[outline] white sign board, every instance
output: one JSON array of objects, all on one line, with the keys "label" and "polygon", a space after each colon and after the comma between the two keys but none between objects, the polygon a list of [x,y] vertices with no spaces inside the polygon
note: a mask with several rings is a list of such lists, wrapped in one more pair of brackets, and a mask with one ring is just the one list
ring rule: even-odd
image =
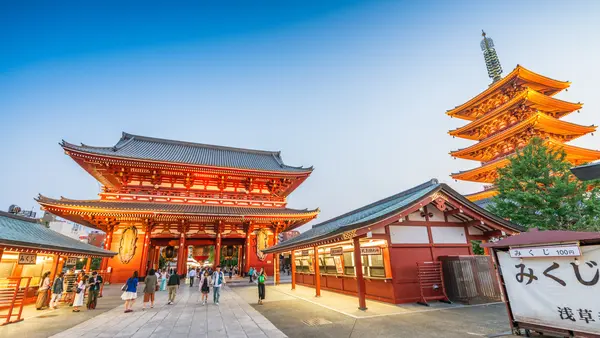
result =
[{"label": "white sign board", "polygon": [[580,247],[582,256],[577,258],[569,257],[542,257],[526,259],[514,258],[507,252],[498,252],[498,257],[510,304],[511,310],[516,321],[588,333],[600,334],[600,245]]},{"label": "white sign board", "polygon": [[37,256],[36,254],[26,253],[19,253],[18,258],[18,265],[35,265],[36,263]]},{"label": "white sign board", "polygon": [[77,257],[68,257],[66,261],[65,266],[75,266],[77,262]]},{"label": "white sign board", "polygon": [[579,245],[563,245],[559,246],[550,246],[530,247],[526,247],[510,248],[510,256],[514,258],[541,257],[576,257],[581,256],[581,251]]},{"label": "white sign board", "polygon": [[381,248],[379,247],[360,247],[361,255],[380,255],[381,253]]}]

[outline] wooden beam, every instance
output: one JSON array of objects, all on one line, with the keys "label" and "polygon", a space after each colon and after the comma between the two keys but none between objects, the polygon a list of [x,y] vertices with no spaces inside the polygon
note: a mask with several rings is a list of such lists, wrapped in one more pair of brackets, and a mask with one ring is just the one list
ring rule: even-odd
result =
[{"label": "wooden beam", "polygon": [[446,211],[445,210],[444,215],[449,216],[450,216],[463,213],[463,212],[462,208],[457,208],[452,210]]}]

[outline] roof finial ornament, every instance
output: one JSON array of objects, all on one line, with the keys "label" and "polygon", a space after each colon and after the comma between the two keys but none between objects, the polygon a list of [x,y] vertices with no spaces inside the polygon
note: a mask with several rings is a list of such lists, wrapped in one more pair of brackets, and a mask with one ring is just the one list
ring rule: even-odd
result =
[{"label": "roof finial ornament", "polygon": [[502,69],[499,59],[495,50],[493,41],[491,38],[487,38],[484,30],[482,30],[483,39],[480,44],[481,48],[483,52],[486,65],[489,77],[493,79],[493,83],[501,79]]}]

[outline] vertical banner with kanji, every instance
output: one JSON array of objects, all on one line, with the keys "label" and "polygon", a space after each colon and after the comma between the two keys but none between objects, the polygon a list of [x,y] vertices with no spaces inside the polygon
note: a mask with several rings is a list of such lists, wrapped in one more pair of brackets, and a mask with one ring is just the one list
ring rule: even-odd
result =
[{"label": "vertical banner with kanji", "polygon": [[516,321],[529,323],[564,329],[596,334],[600,334],[600,246],[581,246],[582,255],[578,257],[545,257],[525,258],[511,257],[509,252],[498,252],[498,257],[512,312]]}]

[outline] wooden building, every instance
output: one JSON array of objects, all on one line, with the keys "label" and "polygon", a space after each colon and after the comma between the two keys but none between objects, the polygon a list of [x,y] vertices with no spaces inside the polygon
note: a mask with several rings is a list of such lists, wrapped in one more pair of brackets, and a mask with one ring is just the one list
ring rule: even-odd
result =
[{"label": "wooden building", "polygon": [[[46,227],[37,220],[0,211],[0,288],[7,287],[2,283],[8,283],[8,280],[23,277],[30,277],[30,293],[25,297],[33,297],[41,281],[41,276],[49,270],[52,278],[65,267],[75,267],[75,260],[87,258],[87,262],[91,262],[91,258],[106,258],[113,257],[116,253],[65,236]],[[90,271],[88,265],[86,271]]]},{"label": "wooden building", "polygon": [[[488,67],[488,72],[494,82],[482,92],[466,102],[448,111],[446,115],[468,121],[467,125],[448,132],[451,136],[476,141],[474,145],[450,152],[451,157],[480,162],[480,166],[450,175],[455,179],[488,184],[493,184],[497,176],[497,170],[507,165],[511,156],[519,149],[528,144],[531,138],[538,137],[544,139],[549,147],[562,149],[566,152],[568,161],[575,165],[579,165],[600,159],[600,151],[569,145],[568,142],[595,131],[597,126],[584,126],[560,120],[565,116],[582,108],[583,104],[564,101],[553,97],[570,86],[570,82],[555,80],[533,72],[519,65],[505,77],[500,76],[502,70],[494,50],[493,41],[484,34],[481,45]],[[466,196],[473,202],[489,198],[497,194],[493,186],[488,186],[486,190]],[[490,57],[494,62],[487,62]]]},{"label": "wooden building", "polygon": [[97,147],[71,144],[63,141],[61,145],[67,155],[103,185],[99,199],[89,200],[57,199],[41,196],[37,200],[43,209],[72,221],[107,232],[105,248],[119,253],[116,257],[103,261],[103,269],[111,267],[113,282],[125,281],[136,270],[143,276],[150,267],[158,268],[160,248],[170,247],[169,252],[176,252],[178,273],[184,273],[190,247],[214,246],[215,250],[215,262],[236,262],[242,271],[247,271],[250,266],[263,268],[272,275],[278,261],[261,250],[276,243],[278,234],[304,224],[317,216],[318,210],[300,210],[287,208],[287,197],[312,173],[312,168],[294,167],[283,164],[280,152],[252,150],[153,138],[123,133],[121,139],[112,147]]},{"label": "wooden building", "polygon": [[[518,233],[521,228],[484,210],[468,200],[448,186],[434,179],[416,187],[315,225],[309,230],[296,237],[269,248],[264,252],[271,253],[290,252],[292,257],[292,289],[297,284],[315,287],[317,297],[322,289],[358,296],[361,310],[366,308],[365,298],[392,303],[418,302],[421,298],[421,289],[417,272],[417,263],[437,261],[440,256],[473,254],[471,239],[486,242],[493,238],[498,238]],[[426,297],[434,297],[442,291],[431,287],[424,291]]]}]

